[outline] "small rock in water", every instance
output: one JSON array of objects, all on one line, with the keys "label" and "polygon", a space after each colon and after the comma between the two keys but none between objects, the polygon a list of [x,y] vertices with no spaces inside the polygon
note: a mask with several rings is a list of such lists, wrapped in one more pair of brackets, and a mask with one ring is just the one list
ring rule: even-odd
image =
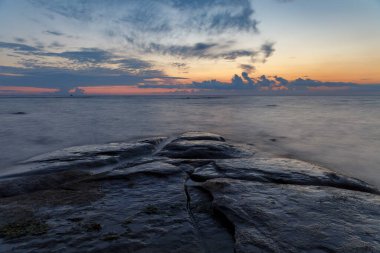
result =
[{"label": "small rock in water", "polygon": [[15,112],[10,114],[17,115],[24,115],[28,113],[24,112],[20,111],[21,112]]}]

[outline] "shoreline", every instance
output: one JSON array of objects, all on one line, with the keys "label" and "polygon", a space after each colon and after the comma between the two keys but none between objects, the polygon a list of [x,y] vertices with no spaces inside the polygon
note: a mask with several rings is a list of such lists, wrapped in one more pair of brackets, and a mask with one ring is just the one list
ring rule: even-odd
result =
[{"label": "shoreline", "polygon": [[[323,159],[319,153],[301,151],[300,149],[292,148],[292,145],[287,141],[288,137],[272,135],[260,132],[254,135],[255,142],[254,145],[261,153],[265,153],[269,157],[278,157],[295,159],[317,165],[328,169],[337,173],[341,173],[367,182],[375,186],[380,189],[380,179],[374,178],[364,173],[356,173],[346,169],[338,162],[327,161]],[[64,149],[89,145],[105,145],[109,143],[136,142],[142,139],[154,138],[156,135],[142,135],[128,138],[124,140],[114,140],[109,142],[99,143],[92,143],[90,144],[82,143],[78,145],[62,147],[58,149],[52,149],[46,152],[39,152],[22,159],[14,160],[4,165],[0,171],[0,178],[4,171],[8,171],[17,166],[17,165],[35,157],[51,153],[52,152]],[[173,138],[182,134],[179,131],[172,134],[170,134],[168,138]],[[232,136],[226,135],[229,136],[228,140],[233,142],[235,141],[243,143],[241,139],[234,140]],[[221,135],[220,133],[216,133]]]},{"label": "shoreline", "polygon": [[336,252],[374,252],[380,250],[380,219],[380,199],[379,190],[363,181],[340,174],[325,168],[295,159],[275,157],[259,150],[251,143],[234,143],[217,134],[201,132],[187,132],[177,136],[149,138],[133,142],[80,146],[56,151],[29,159],[20,164],[18,173],[0,178],[0,215],[5,218],[0,221],[0,244],[3,249],[15,252],[51,252],[65,246],[65,252],[75,252],[79,250],[123,252],[127,249],[133,252],[195,252],[296,252],[302,250],[312,251],[320,248]]}]

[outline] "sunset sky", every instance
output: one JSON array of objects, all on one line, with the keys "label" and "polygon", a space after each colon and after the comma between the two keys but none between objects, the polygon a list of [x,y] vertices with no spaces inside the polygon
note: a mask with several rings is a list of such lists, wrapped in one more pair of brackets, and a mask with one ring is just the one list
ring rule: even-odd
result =
[{"label": "sunset sky", "polygon": [[192,0],[108,0],[0,0],[0,95],[29,94],[142,94],[221,93],[284,94],[322,92],[370,94],[380,94],[380,0]]}]

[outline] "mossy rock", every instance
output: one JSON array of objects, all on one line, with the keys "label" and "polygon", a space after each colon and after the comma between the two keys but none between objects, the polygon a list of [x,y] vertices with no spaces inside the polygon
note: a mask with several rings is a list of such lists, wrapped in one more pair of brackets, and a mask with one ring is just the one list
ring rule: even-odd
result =
[{"label": "mossy rock", "polygon": [[105,235],[102,237],[103,242],[104,241],[112,241],[116,240],[120,238],[120,235],[115,233],[110,233]]},{"label": "mossy rock", "polygon": [[83,226],[86,230],[88,232],[93,232],[91,231],[99,232],[102,228],[101,224],[97,223],[86,223],[88,224],[84,224]]},{"label": "mossy rock", "polygon": [[0,237],[9,238],[15,238],[30,235],[39,235],[44,234],[47,232],[49,228],[47,224],[38,220],[20,220],[20,221],[9,223],[5,225],[0,228]]},{"label": "mossy rock", "polygon": [[155,205],[147,205],[143,210],[144,213],[149,214],[156,214],[160,211],[159,210]]}]

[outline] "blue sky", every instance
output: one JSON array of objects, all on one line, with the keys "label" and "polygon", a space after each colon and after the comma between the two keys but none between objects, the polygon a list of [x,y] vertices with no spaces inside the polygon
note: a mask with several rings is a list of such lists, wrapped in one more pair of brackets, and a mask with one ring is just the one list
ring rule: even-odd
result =
[{"label": "blue sky", "polygon": [[234,1],[220,0],[196,0],[192,1],[176,0],[131,0],[127,1],[117,0],[102,1],[98,0],[0,0],[0,94],[22,93],[22,89],[31,93],[31,88],[42,88],[46,91],[65,93],[77,91],[92,94],[128,93],[215,92],[233,93],[240,92],[284,94],[316,92],[376,94],[380,80],[380,53],[378,49],[380,42],[380,0],[323,0],[319,1],[305,0],[238,0]]}]

